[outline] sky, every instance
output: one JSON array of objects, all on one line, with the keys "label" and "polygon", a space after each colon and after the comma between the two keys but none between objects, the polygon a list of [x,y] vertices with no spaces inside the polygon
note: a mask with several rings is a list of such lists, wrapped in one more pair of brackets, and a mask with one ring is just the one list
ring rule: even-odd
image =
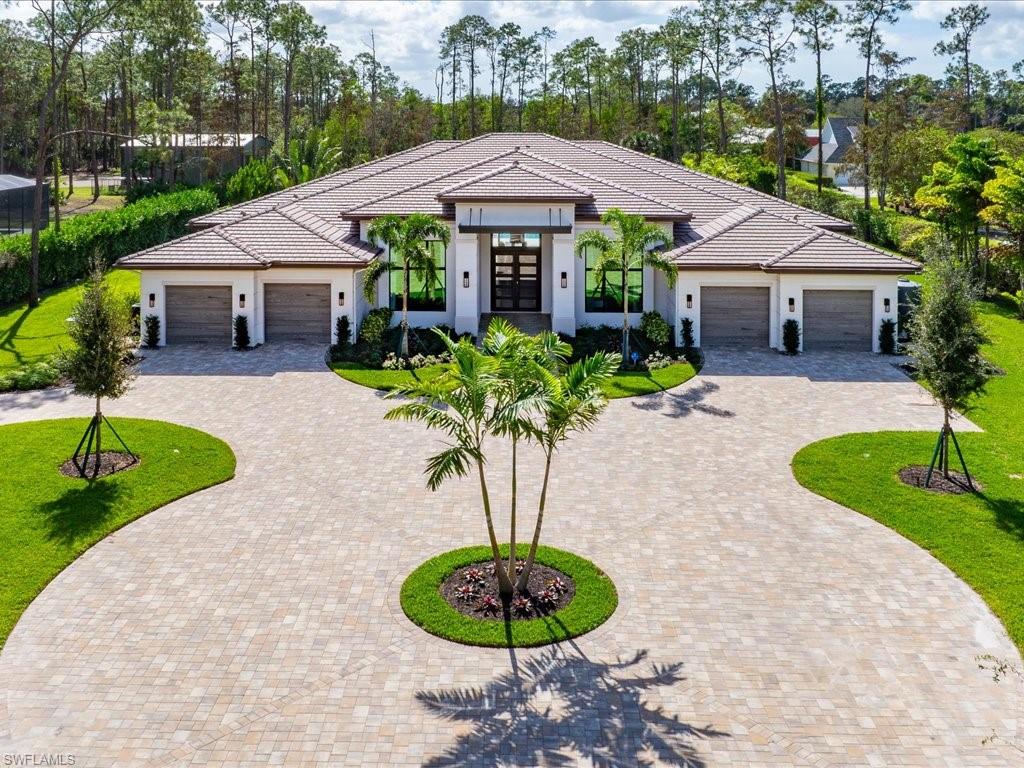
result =
[{"label": "sky", "polygon": [[[496,26],[511,20],[528,32],[547,25],[557,32],[552,49],[591,34],[606,50],[614,47],[616,36],[625,29],[641,26],[653,29],[661,25],[675,6],[696,4],[693,0],[447,0],[299,0],[327,30],[328,40],[339,47],[346,60],[367,49],[371,32],[375,35],[379,58],[396,72],[400,79],[429,95],[435,94],[434,73],[437,63],[438,38],[443,28],[472,12],[483,16]],[[915,59],[907,70],[941,77],[949,60],[933,54],[934,44],[947,34],[939,27],[942,19],[953,6],[965,4],[964,0],[920,0],[892,27],[881,30],[885,45]],[[992,17],[979,36],[974,55],[977,63],[989,70],[1008,69],[1024,57],[1024,0],[984,0]],[[834,80],[849,81],[861,75],[864,69],[855,47],[838,35],[835,49],[827,54],[824,71]],[[814,63],[812,54],[800,46],[795,61],[787,67],[787,75],[808,85],[813,81]],[[748,62],[735,76],[761,91],[768,82],[764,68]],[[18,0],[4,12],[23,20],[33,13],[28,0]]]}]

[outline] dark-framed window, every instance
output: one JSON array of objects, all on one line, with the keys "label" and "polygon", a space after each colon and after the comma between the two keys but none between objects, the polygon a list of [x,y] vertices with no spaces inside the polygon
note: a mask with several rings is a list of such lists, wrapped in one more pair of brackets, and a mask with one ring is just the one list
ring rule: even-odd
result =
[{"label": "dark-framed window", "polygon": [[[409,311],[444,311],[446,307],[446,255],[444,242],[438,240],[429,240],[426,245],[434,256],[436,280],[429,286],[421,270],[410,270]],[[391,265],[390,278],[391,309],[402,310],[404,272],[400,260]]]},{"label": "dark-framed window", "polygon": [[[585,312],[623,312],[622,281],[622,270],[606,271],[603,275],[593,268],[598,254],[591,248],[587,248],[585,255]],[[643,267],[637,267],[628,270],[626,291],[628,295],[629,312],[642,312],[643,282]]]}]

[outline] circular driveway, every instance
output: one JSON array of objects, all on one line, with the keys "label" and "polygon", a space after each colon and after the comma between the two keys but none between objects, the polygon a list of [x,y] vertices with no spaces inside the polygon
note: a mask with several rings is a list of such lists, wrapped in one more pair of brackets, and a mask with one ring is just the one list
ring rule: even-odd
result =
[{"label": "circular driveway", "polygon": [[[701,376],[667,394],[612,402],[598,429],[569,441],[556,459],[544,540],[590,557],[614,578],[621,604],[608,624],[570,644],[514,653],[452,645],[425,634],[406,620],[397,604],[397,590],[406,573],[434,553],[485,540],[476,487],[467,479],[430,494],[423,484],[424,459],[438,444],[419,425],[383,423],[390,402],[323,369],[321,348],[273,346],[243,354],[183,348],[152,352],[131,394],[109,408],[111,414],[160,418],[201,428],[228,441],[239,457],[236,479],[165,506],[101,541],[55,579],[28,608],[0,655],[0,754],[73,756],[77,766],[183,765],[619,765],[1008,766],[1021,756],[1001,743],[983,743],[993,730],[1012,737],[1021,717],[1019,692],[977,666],[981,653],[1020,661],[1004,630],[976,595],[929,554],[873,521],[803,490],[793,479],[788,462],[799,447],[823,437],[852,431],[937,428],[941,417],[923,392],[883,359],[862,355],[712,354]],[[89,402],[54,391],[0,396],[0,422],[87,414]],[[496,444],[490,466],[499,492],[508,456]],[[519,473],[531,485],[541,464],[531,455]]]}]

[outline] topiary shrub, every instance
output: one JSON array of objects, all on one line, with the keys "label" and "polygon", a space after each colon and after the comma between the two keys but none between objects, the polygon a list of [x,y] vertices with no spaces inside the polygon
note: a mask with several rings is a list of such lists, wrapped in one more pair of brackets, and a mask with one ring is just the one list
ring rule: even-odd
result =
[{"label": "topiary shrub", "polygon": [[896,332],[897,326],[895,321],[891,319],[886,319],[881,322],[879,333],[879,344],[881,354],[888,355],[892,355],[896,353]]},{"label": "topiary shrub", "polygon": [[671,341],[672,329],[664,318],[657,311],[643,312],[638,330],[656,350],[662,350],[668,347]]},{"label": "topiary shrub", "polygon": [[144,334],[144,344],[147,348],[152,349],[156,348],[159,344],[161,327],[160,318],[156,315],[150,314],[145,317],[144,324],[145,329]]},{"label": "topiary shrub", "polygon": [[695,346],[695,341],[693,331],[693,320],[689,318],[681,318],[681,335],[683,348],[688,351],[692,350]]},{"label": "topiary shrub", "polygon": [[240,350],[245,350],[249,348],[251,343],[249,332],[247,315],[236,315],[233,322],[234,330],[234,348]]},{"label": "topiary shrub", "polygon": [[789,355],[795,355],[799,353],[800,339],[800,326],[797,320],[793,319],[788,319],[783,323],[782,334],[784,351]]}]

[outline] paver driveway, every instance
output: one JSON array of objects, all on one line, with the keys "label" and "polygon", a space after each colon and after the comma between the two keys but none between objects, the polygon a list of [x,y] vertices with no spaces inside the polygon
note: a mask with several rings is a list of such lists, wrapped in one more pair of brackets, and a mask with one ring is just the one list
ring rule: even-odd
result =
[{"label": "paver driveway", "polygon": [[[935,428],[939,415],[921,391],[881,358],[713,353],[703,375],[667,395],[613,402],[598,430],[572,441],[559,457],[546,540],[589,556],[614,577],[621,603],[608,625],[558,649],[515,652],[458,647],[425,635],[402,616],[396,597],[403,576],[427,556],[484,538],[474,486],[456,481],[437,494],[425,492],[420,471],[434,441],[419,426],[382,423],[388,402],[323,370],[318,349],[279,346],[241,355],[183,349],[154,352],[133,392],[110,412],[161,418],[196,426],[228,440],[239,457],[237,479],[157,510],[98,544],[59,576],[26,611],[0,657],[6,716],[0,723],[0,753],[75,755],[76,765],[494,765],[585,764],[750,765],[1007,766],[1020,757],[1005,746],[982,744],[993,729],[1012,736],[1021,706],[1011,683],[995,683],[975,662],[980,653],[1019,658],[1002,629],[977,596],[928,554],[874,522],[802,490],[791,477],[789,459],[803,444],[831,434],[886,428]],[[90,404],[60,393],[0,397],[0,421],[86,414]]]}]

